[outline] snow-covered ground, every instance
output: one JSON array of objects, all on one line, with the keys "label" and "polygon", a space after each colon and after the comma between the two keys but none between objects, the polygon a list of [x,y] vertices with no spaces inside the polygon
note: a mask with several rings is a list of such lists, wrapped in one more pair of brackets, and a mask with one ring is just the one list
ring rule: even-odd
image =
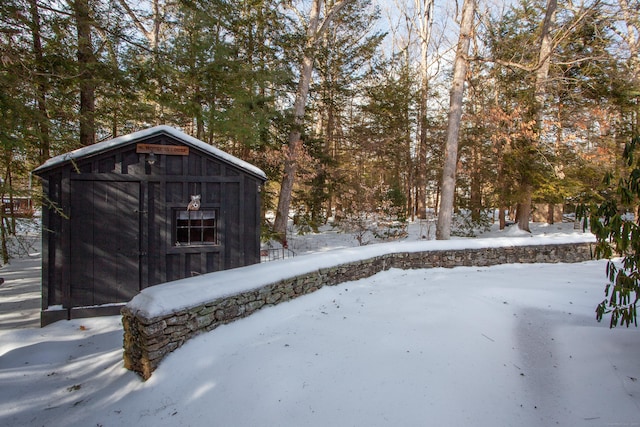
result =
[{"label": "snow-covered ground", "polygon": [[[326,225],[320,228],[320,233],[297,234],[293,226],[289,228],[287,238],[288,246],[295,254],[300,255],[322,252],[343,248],[356,247],[360,245],[356,237],[358,232],[351,233],[342,231],[338,228]],[[578,235],[583,233],[580,228],[576,229],[573,222],[565,222],[556,224],[536,223],[530,223],[531,234],[521,231],[517,226],[509,226],[503,230],[499,230],[498,223],[494,224],[488,232],[476,232],[480,238],[503,237],[528,237],[551,236],[557,237]],[[429,220],[418,220],[408,223],[406,230],[408,236],[402,241],[435,240],[436,219]],[[362,240],[367,244],[373,244],[383,242],[373,237],[371,233],[367,232],[363,236]],[[454,235],[452,240],[459,240]],[[275,246],[280,247],[276,242]]]},{"label": "snow-covered ground", "polygon": [[[595,305],[603,298],[605,260],[577,264],[513,265],[403,271],[389,270],[367,279],[324,288],[312,294],[261,311],[193,339],[167,357],[146,383],[122,367],[122,331],[119,316],[58,322],[43,328],[0,330],[0,426],[257,426],[622,426],[640,426],[640,330],[633,328],[608,329],[608,324],[595,322]],[[354,246],[348,235],[328,232],[295,238],[299,254],[342,246]],[[535,236],[577,235],[569,224],[534,227]],[[518,235],[516,228],[487,235],[492,236]],[[418,238],[411,232],[407,240]]]}]

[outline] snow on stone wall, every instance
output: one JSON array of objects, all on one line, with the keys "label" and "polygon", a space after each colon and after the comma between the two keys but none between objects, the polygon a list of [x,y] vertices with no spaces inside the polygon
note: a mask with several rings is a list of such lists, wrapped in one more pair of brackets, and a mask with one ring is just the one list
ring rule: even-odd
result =
[{"label": "snow on stone wall", "polygon": [[[246,286],[236,293],[230,293],[212,300],[173,310],[162,310],[159,315],[150,315],[148,311],[138,309],[135,304],[130,304],[122,309],[124,332],[124,367],[139,373],[146,381],[167,354],[178,348],[193,336],[212,330],[219,326],[247,316],[263,307],[275,305],[315,291],[322,287],[365,278],[391,268],[406,269],[467,266],[488,266],[512,263],[552,263],[561,262],[570,263],[581,262],[593,259],[591,242],[439,250],[390,253],[327,267],[296,275],[252,288]],[[258,264],[244,269],[258,269],[262,267]],[[178,282],[164,285],[181,286]],[[257,281],[261,274],[255,274]]]}]

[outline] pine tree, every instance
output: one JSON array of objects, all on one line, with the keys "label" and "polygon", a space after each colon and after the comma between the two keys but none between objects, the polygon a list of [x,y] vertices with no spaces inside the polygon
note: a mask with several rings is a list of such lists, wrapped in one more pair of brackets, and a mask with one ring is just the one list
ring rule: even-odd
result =
[{"label": "pine tree", "polygon": [[79,107],[79,136],[81,145],[86,146],[94,144],[96,140],[95,111],[95,100],[96,82],[95,75],[97,64],[97,60],[94,53],[91,11],[88,0],[69,0],[74,14],[75,23],[77,35],[77,54],[78,74],[79,96],[80,100]]},{"label": "pine tree", "polygon": [[349,169],[349,157],[345,156],[344,143],[350,136],[350,130],[352,123],[354,100],[362,95],[364,81],[371,72],[371,63],[375,61],[377,50],[385,35],[371,30],[379,18],[378,9],[371,6],[371,0],[358,0],[345,6],[342,13],[331,22],[318,47],[316,72],[317,80],[311,91],[309,112],[308,117],[315,121],[315,126],[307,126],[304,144],[307,153],[316,160],[311,164],[302,166],[308,179],[297,187],[293,200],[295,206],[306,206],[305,211],[296,213],[307,217],[308,223],[312,228],[316,228],[332,214],[334,204],[340,196],[340,191],[345,181],[345,171]]}]

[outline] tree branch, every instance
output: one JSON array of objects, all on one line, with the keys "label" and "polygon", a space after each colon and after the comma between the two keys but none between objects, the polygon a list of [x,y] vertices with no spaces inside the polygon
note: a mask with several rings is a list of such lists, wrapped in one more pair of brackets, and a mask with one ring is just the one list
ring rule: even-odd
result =
[{"label": "tree branch", "polygon": [[324,18],[322,22],[316,32],[312,37],[311,44],[317,44],[323,34],[326,30],[328,26],[334,18],[336,14],[348,4],[355,0],[342,0],[334,4]]},{"label": "tree branch", "polygon": [[148,40],[150,44],[153,44],[153,38],[151,32],[147,30],[143,24],[138,18],[135,13],[130,7],[125,0],[118,0],[121,5],[125,10],[133,22],[136,27]]}]

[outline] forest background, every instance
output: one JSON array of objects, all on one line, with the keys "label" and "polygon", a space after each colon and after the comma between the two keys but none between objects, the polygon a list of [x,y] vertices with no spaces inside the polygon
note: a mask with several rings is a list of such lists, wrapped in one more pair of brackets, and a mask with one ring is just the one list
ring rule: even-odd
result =
[{"label": "forest background", "polygon": [[[348,228],[372,222],[390,224],[437,215],[442,195],[443,172],[456,58],[464,62],[462,115],[458,123],[453,208],[473,223],[483,223],[484,212],[498,210],[502,228],[510,215],[526,230],[532,203],[562,206],[569,211],[574,205],[601,200],[609,190],[602,187],[602,176],[623,176],[627,168],[620,155],[626,143],[640,131],[640,2],[636,0],[517,0],[507,3],[484,0],[467,0],[473,11],[472,27],[459,38],[462,4],[432,0],[225,0],[4,0],[0,5],[0,161],[3,201],[38,194],[29,172],[54,155],[162,123],[173,126],[262,168],[270,179],[263,190],[264,237],[284,237],[286,222],[292,216],[300,230],[313,231],[330,218]],[[3,234],[11,231],[11,222],[1,221]],[[470,41],[467,51],[459,49],[461,40]],[[3,217],[14,216],[11,202]]]}]

